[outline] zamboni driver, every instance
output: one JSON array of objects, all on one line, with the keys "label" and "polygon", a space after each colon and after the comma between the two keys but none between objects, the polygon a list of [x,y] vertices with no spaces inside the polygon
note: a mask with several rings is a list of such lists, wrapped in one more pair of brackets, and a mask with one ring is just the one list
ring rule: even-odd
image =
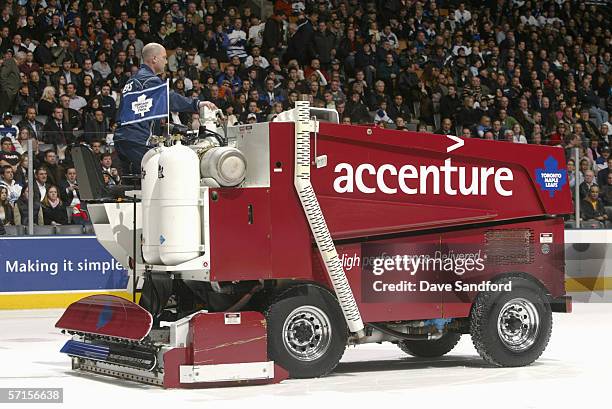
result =
[{"label": "zamboni driver", "polygon": [[[143,156],[149,148],[147,141],[154,130],[155,125],[159,125],[154,118],[150,120],[128,124],[123,126],[119,123],[114,136],[114,141],[124,174],[140,174],[140,167]],[[143,63],[137,72],[127,81],[122,93],[145,90],[163,84],[163,80],[158,75],[164,72],[167,62],[167,53],[165,48],[157,43],[149,43],[143,47],[142,52]],[[170,112],[199,112],[200,108],[204,106],[212,110],[218,109],[212,102],[188,98],[176,93],[170,90]]]}]

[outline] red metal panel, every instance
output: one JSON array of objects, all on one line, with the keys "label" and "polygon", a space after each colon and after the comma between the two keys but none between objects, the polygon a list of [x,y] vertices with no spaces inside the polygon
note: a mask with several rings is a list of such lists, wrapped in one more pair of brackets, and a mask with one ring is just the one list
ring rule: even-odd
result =
[{"label": "red metal panel", "polygon": [[[445,149],[453,143],[444,136],[381,130],[376,128],[341,126],[322,123],[317,141],[317,155],[327,155],[327,166],[320,168],[312,167],[313,185],[332,235],[336,239],[371,237],[365,243],[341,247],[341,256],[366,255],[372,251],[417,252],[441,246],[440,235],[413,236],[373,242],[371,236],[463,225],[469,228],[473,223],[509,220],[571,211],[570,192],[566,182],[552,195],[536,182],[536,169],[545,167],[544,162],[551,157],[564,169],[564,157],[562,149],[477,140],[466,140],[464,146],[448,154]],[[306,221],[293,185],[294,139],[293,124],[270,124],[270,189],[219,189],[219,200],[211,202],[212,280],[228,280],[272,278],[297,278],[315,281],[329,286],[329,282],[311,238]],[[354,167],[367,162],[377,169],[386,164],[399,168],[405,164],[442,167],[450,157],[453,166],[466,169],[466,183],[470,183],[473,168],[509,168],[513,175],[512,181],[503,181],[505,190],[512,190],[511,196],[503,196],[491,178],[479,186],[479,193],[485,185],[488,194],[454,195],[445,192],[444,183],[459,186],[457,173],[438,183],[439,193],[433,193],[435,183],[427,183],[427,192],[420,194],[384,194],[380,188],[374,194],[357,191],[339,193],[334,189],[335,168],[338,163],[347,163]],[[364,297],[364,273],[359,266],[346,273],[366,322],[442,317],[442,293],[405,294],[405,301],[394,296],[389,300],[368,301]],[[540,279],[554,293],[561,293],[563,273],[556,249],[553,253],[538,259],[538,263],[547,267],[526,271]],[[483,229],[444,233],[447,247],[458,241],[481,246]],[[463,316],[469,311],[467,302],[448,303],[449,299],[444,300],[449,304],[444,312],[448,316]],[[268,222],[254,226],[245,224],[247,203],[254,203],[256,220]],[[380,186],[381,180],[375,175],[364,174],[363,182],[368,186]],[[382,175],[382,183],[398,188],[398,180],[388,173]],[[562,226],[555,222],[545,226],[561,239]],[[482,277],[493,277],[499,271],[487,270]],[[257,215],[258,209],[268,207],[263,217]],[[428,277],[432,283],[448,277]],[[311,151],[314,156],[314,139]]]},{"label": "red metal panel", "polygon": [[[312,180],[334,238],[359,237],[366,231],[386,231],[397,227],[397,213],[384,208],[391,202],[426,206],[423,213],[414,208],[403,219],[403,228],[416,230],[448,224],[470,223],[472,218],[495,216],[497,220],[548,214],[565,214],[571,212],[570,190],[567,182],[552,197],[549,191],[543,190],[536,180],[536,169],[545,168],[545,161],[552,156],[562,170],[566,167],[563,149],[471,139],[465,140],[464,146],[449,153],[445,150],[454,143],[444,136],[321,123],[317,143],[318,155],[327,155],[327,166],[317,169],[312,167]],[[336,164],[349,163],[354,169],[361,164],[371,164],[376,170],[387,163],[398,169],[404,165],[442,167],[447,159],[451,159],[453,167],[465,168],[466,182],[470,184],[473,168],[509,168],[513,175],[513,180],[503,182],[504,190],[512,190],[511,196],[503,196],[496,190],[493,177],[486,178],[487,194],[453,195],[446,193],[443,179],[436,184],[429,179],[426,194],[407,194],[398,189],[398,194],[385,194],[379,188],[373,193],[363,193],[355,188],[353,192],[339,193],[334,190],[334,179],[343,173],[335,173]],[[360,217],[360,206],[345,199],[357,199],[368,200],[368,214],[374,214],[378,217]],[[387,172],[381,175],[384,183],[391,188],[398,188],[398,177]],[[377,187],[377,176],[364,172],[363,181],[367,187]],[[459,182],[458,171],[454,171],[449,179],[450,185],[457,187]],[[409,180],[411,189],[419,186],[418,180]],[[440,189],[439,194],[432,193],[435,184]],[[437,214],[437,218],[429,216]]]},{"label": "red metal panel", "polygon": [[288,123],[270,123],[270,156],[271,208],[272,234],[271,243],[272,263],[273,269],[272,278],[283,278],[311,279],[312,275],[311,252],[311,237],[309,227],[294,186],[294,138],[293,125]]},{"label": "red metal panel", "polygon": [[[532,229],[534,238],[533,247],[533,262],[527,263],[512,263],[498,264],[486,262],[486,268],[482,273],[474,272],[466,273],[460,277],[450,273],[441,281],[450,282],[460,279],[464,282],[476,283],[491,280],[500,275],[508,273],[525,273],[539,281],[554,298],[565,294],[563,249],[564,231],[563,219],[548,219],[550,220],[537,221],[484,228],[473,229],[444,233],[442,237],[442,249],[454,251],[462,251],[462,249],[485,249],[485,234],[487,230]],[[473,292],[443,292],[443,305],[444,317],[465,317],[469,315],[472,303],[477,293]],[[552,237],[552,243],[548,242],[547,237]]]},{"label": "red metal panel", "polygon": [[[359,236],[377,235],[419,230],[427,228],[453,226],[459,224],[482,222],[493,219],[498,215],[493,211],[478,209],[407,203],[373,201],[365,199],[351,199],[326,196],[319,196],[319,203],[324,210],[330,231],[333,232],[333,238],[339,240]],[[450,214],[442,218],[440,214]]]},{"label": "red metal panel", "polygon": [[[349,283],[352,289],[364,322],[380,322],[400,320],[426,319],[441,317],[441,294],[431,292],[419,294],[403,293],[386,293],[372,294],[372,286],[374,281],[395,282],[401,279],[413,282],[423,278],[422,276],[407,276],[387,272],[382,276],[377,277],[373,275],[372,269],[363,265],[368,258],[380,256],[390,256],[428,251],[439,246],[439,235],[429,235],[425,236],[378,241],[370,243],[344,245],[337,248],[340,257],[343,262]],[[437,280],[435,271],[429,279],[433,281]],[[356,258],[360,260],[357,265],[347,260],[356,260]],[[350,269],[349,264],[353,264]]]},{"label": "red metal panel", "polygon": [[202,388],[223,387],[238,386],[257,385],[279,383],[288,378],[288,372],[283,368],[274,364],[274,378],[267,380],[257,380],[234,382],[207,382],[188,384],[180,384],[180,365],[193,365],[190,355],[190,348],[176,348],[169,351],[164,354],[164,369],[163,386],[166,388],[180,388],[193,389]]},{"label": "red metal panel", "polygon": [[149,333],[152,323],[152,315],[137,304],[116,296],[108,295],[93,295],[82,299],[70,305],[56,324],[56,328],[119,338],[137,341],[141,340]]},{"label": "red metal panel", "polygon": [[[195,388],[218,387],[278,383],[288,378],[288,371],[274,364],[274,379],[240,381],[208,382],[180,384],[180,365],[209,365],[263,362],[268,362],[267,349],[267,332],[265,318],[260,312],[246,311],[240,313],[233,313],[226,321],[226,313],[201,313],[194,316],[190,321],[190,338],[188,347],[171,349],[164,354],[164,370],[163,387],[168,388]],[[236,314],[240,317],[239,322]]]},{"label": "red metal panel", "polygon": [[195,315],[190,321],[190,329],[193,365],[240,363],[259,362],[267,362],[267,337],[266,322],[262,313],[251,311],[236,313],[203,313]]},{"label": "red metal panel", "polygon": [[[211,280],[216,281],[249,280],[271,278],[272,274],[270,239],[271,235],[270,204],[270,190],[266,188],[256,188],[236,189],[228,188],[226,189],[213,189],[209,192],[210,216],[210,222]],[[249,205],[252,206],[253,222],[249,224]]]}]

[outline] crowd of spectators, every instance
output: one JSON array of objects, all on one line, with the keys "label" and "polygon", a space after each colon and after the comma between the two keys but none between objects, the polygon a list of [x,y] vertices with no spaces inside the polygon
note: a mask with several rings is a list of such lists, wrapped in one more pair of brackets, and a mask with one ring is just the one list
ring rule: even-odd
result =
[{"label": "crowd of spectators", "polygon": [[[609,10],[602,1],[550,0],[423,1],[403,0],[267,0],[273,14],[264,16],[249,1],[91,0],[5,0],[0,11],[0,111],[3,115],[0,202],[0,223],[23,223],[23,203],[27,203],[28,185],[33,185],[39,223],[67,223],[57,206],[78,206],[78,186],[68,147],[73,143],[89,143],[100,156],[107,184],[121,183],[106,139],[115,127],[115,116],[124,83],[140,67],[143,44],[156,41],[170,50],[166,74],[174,90],[189,97],[212,101],[224,111],[229,124],[267,121],[299,100],[308,100],[313,106],[337,109],[343,124],[372,123],[388,129],[424,131],[517,143],[563,146],[567,153],[570,185],[579,184],[585,219],[604,225],[609,217],[604,207],[612,204],[612,162],[609,149],[612,70],[612,37]],[[34,139],[36,180],[28,183],[24,150],[28,139]],[[199,127],[197,114],[173,114],[171,119]],[[578,167],[571,157],[572,147],[581,149]]]}]

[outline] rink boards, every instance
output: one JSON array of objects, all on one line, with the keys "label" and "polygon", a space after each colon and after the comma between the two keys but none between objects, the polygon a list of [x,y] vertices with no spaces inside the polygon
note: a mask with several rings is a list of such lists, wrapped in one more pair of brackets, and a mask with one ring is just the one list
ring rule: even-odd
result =
[{"label": "rink boards", "polygon": [[21,237],[0,237],[0,309],[19,309],[64,307],[77,300],[91,294],[107,293],[131,299],[131,295],[126,292],[128,274],[121,264],[110,255],[98,242],[94,236],[25,236]]},{"label": "rink boards", "polygon": [[567,292],[572,294],[576,302],[599,302],[612,300],[612,230],[575,229],[565,231],[566,288]]},{"label": "rink boards", "polygon": [[[132,295],[126,292],[128,273],[97,241],[94,236],[43,236],[35,237],[0,237],[0,309],[21,309],[66,307],[71,303],[88,295],[104,293],[131,299]],[[566,290],[579,302],[595,302],[609,300],[612,293],[612,230],[567,230],[565,234],[566,278]]]}]

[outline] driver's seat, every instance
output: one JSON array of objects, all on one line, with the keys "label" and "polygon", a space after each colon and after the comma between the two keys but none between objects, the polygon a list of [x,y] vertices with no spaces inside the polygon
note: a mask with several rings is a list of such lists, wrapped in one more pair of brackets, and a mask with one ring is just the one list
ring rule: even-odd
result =
[{"label": "driver's seat", "polygon": [[115,201],[120,198],[124,198],[126,191],[134,189],[134,186],[118,185],[107,187],[104,183],[104,179],[101,167],[92,150],[86,145],[73,146],[71,151],[72,159],[77,172],[79,184],[79,195],[81,200],[85,202],[96,202]]}]

